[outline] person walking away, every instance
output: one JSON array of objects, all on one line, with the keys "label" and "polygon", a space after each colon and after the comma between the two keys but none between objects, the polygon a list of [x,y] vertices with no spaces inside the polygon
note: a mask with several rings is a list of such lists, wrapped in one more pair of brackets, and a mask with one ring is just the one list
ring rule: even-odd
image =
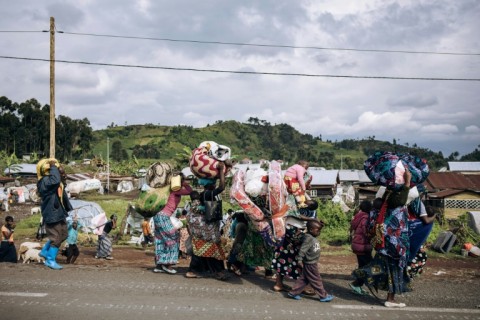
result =
[{"label": "person walking away", "polygon": [[299,208],[306,208],[308,205],[304,202],[308,199],[306,199],[306,186],[304,177],[308,168],[308,162],[304,160],[300,160],[298,163],[288,168],[285,173],[284,178],[288,193],[294,195]]},{"label": "person walking away", "polygon": [[322,221],[316,220],[309,220],[307,223],[307,232],[303,238],[302,244],[300,248],[298,256],[300,260],[297,264],[302,268],[302,272],[299,278],[295,282],[292,289],[287,295],[291,298],[297,300],[301,299],[300,295],[309,283],[318,296],[319,296],[320,302],[330,302],[334,297],[328,293],[324,288],[323,282],[318,267],[318,263],[320,256],[320,244],[317,238],[319,236],[324,224]]},{"label": "person walking away", "polygon": [[13,216],[7,216],[5,219],[5,224],[1,228],[1,233],[0,256],[0,262],[6,262],[17,263],[17,254],[16,249],[14,243],[14,230],[16,226]]},{"label": "person walking away", "polygon": [[112,229],[116,229],[117,225],[117,216],[118,215],[114,214],[110,216],[110,220],[105,223],[102,234],[98,236],[97,254],[95,256],[96,260],[102,258],[107,260],[111,260],[115,259],[111,256],[113,250],[112,245],[112,239],[109,234]]},{"label": "person walking away", "polygon": [[78,221],[67,218],[68,231],[68,235],[66,240],[67,246],[65,254],[67,258],[66,263],[69,264],[74,264],[79,255],[79,250],[77,245],[78,235]]},{"label": "person walking away", "polygon": [[41,212],[45,228],[46,234],[48,238],[39,255],[45,259],[45,266],[55,270],[59,270],[63,268],[55,261],[63,241],[68,237],[68,229],[66,221],[67,213],[73,209],[65,189],[66,175],[64,170],[56,159],[52,158],[49,159],[43,159],[38,162],[36,168],[38,181],[37,184],[37,190],[41,198]]},{"label": "person walking away", "polygon": [[[371,202],[369,200],[365,200],[360,203],[359,210],[352,219],[350,228],[350,232],[352,235],[352,239],[351,248],[357,258],[358,268],[362,268],[364,266],[369,264],[372,260],[372,247],[368,233],[369,217],[372,206]],[[364,282],[362,279],[357,278],[352,282],[349,285],[355,294],[364,295],[369,293],[362,288]]]},{"label": "person walking away", "polygon": [[[406,168],[404,175],[405,185],[399,190],[386,190],[382,198],[383,202],[379,215],[384,213],[383,223],[376,225],[381,228],[381,232],[383,236],[375,246],[376,254],[371,263],[365,267],[354,270],[352,274],[354,277],[363,279],[365,284],[372,288],[379,289],[387,291],[387,298],[383,305],[388,308],[401,308],[406,307],[405,303],[395,301],[396,294],[400,294],[411,291],[410,279],[406,272],[407,262],[410,243],[408,225],[408,212],[406,204],[411,182],[411,172]],[[372,214],[376,211],[372,209]]]},{"label": "person walking away", "polygon": [[178,263],[179,249],[179,232],[173,225],[171,221],[170,216],[174,214],[181,200],[181,196],[188,195],[193,191],[189,184],[185,180],[183,174],[181,174],[182,187],[177,191],[172,191],[167,200],[165,207],[153,217],[154,223],[155,245],[155,263],[156,267],[152,271],[156,273],[161,273],[165,272],[170,274],[174,274],[178,272],[171,267]]}]

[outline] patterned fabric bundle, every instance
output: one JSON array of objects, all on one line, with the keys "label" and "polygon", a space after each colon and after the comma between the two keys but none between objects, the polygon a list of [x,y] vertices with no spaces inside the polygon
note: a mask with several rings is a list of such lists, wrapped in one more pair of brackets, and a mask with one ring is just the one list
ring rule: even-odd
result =
[{"label": "patterned fabric bundle", "polygon": [[[230,148],[218,144],[212,141],[204,141],[197,148],[193,150],[189,165],[192,172],[196,177],[201,178],[218,178],[218,171],[217,166],[219,161],[224,161],[230,158]],[[227,174],[227,168],[225,168],[225,174]]]},{"label": "patterned fabric bundle", "polygon": [[171,176],[173,172],[173,166],[168,163],[164,162],[156,162],[149,167],[146,174],[146,182],[150,188],[160,188],[170,184]]},{"label": "patterned fabric bundle", "polygon": [[425,181],[429,174],[429,169],[426,160],[420,158],[406,153],[404,154],[398,154],[387,152],[377,151],[366,160],[364,164],[364,169],[370,180],[378,185],[384,186],[388,189],[393,190],[400,190],[404,184],[403,175],[405,171],[405,167],[409,169],[412,175],[411,182],[411,186],[419,184]]}]

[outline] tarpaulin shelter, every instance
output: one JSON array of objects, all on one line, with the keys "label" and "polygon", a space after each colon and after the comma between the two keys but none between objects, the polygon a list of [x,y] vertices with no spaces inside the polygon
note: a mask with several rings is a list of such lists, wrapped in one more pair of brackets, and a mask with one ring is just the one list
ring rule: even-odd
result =
[{"label": "tarpaulin shelter", "polygon": [[87,233],[92,232],[96,234],[101,234],[103,231],[103,226],[107,221],[105,212],[100,205],[94,202],[79,200],[75,200],[71,199],[70,201],[74,209],[69,212],[69,216],[73,219],[77,219],[78,223],[82,226],[82,230]]}]

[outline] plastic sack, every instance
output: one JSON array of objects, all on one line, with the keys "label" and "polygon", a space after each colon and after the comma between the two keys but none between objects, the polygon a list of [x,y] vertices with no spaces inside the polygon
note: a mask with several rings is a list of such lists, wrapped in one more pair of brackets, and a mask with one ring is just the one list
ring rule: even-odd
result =
[{"label": "plastic sack", "polygon": [[246,171],[245,176],[245,191],[249,196],[253,197],[257,197],[261,195],[268,195],[268,184],[262,181],[262,177],[266,176],[268,175],[266,171],[262,169],[251,169]]}]

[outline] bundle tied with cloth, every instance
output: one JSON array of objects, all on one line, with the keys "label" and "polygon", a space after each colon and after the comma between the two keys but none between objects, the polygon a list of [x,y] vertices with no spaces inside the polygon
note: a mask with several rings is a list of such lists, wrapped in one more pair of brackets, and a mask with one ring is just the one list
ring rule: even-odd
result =
[{"label": "bundle tied with cloth", "polygon": [[57,169],[60,165],[59,161],[57,159],[53,158],[46,158],[41,160],[37,163],[36,170],[38,180],[40,180],[42,177],[50,175],[50,164],[53,160]]},{"label": "bundle tied with cloth", "polygon": [[225,162],[224,172],[226,176],[231,168],[230,162],[231,152],[229,147],[217,143],[213,141],[203,141],[198,147],[193,150],[189,163],[190,168],[193,174],[200,179],[199,182],[204,185],[208,183],[208,180],[200,180],[203,179],[216,179],[219,175],[218,162]]},{"label": "bundle tied with cloth", "polygon": [[142,187],[138,197],[134,203],[135,211],[146,218],[152,217],[163,209],[166,204],[171,191],[178,191],[181,187],[181,176],[179,171],[176,171],[172,165],[166,162],[155,162],[147,170],[145,179],[146,181]]}]

